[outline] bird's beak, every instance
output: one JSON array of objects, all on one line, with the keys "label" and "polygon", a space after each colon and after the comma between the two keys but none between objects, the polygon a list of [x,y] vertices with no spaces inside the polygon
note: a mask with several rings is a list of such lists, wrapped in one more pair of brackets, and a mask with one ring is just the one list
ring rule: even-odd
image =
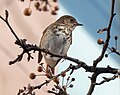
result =
[{"label": "bird's beak", "polygon": [[83,24],[77,23],[76,22],[76,26],[83,26]]}]

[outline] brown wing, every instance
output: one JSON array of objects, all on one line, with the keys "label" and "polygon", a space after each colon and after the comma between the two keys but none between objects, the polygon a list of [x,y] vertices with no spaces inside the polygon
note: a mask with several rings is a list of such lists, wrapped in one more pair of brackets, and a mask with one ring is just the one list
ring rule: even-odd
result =
[{"label": "brown wing", "polygon": [[[43,31],[43,34],[40,41],[39,47],[42,48],[43,48],[43,45],[46,40],[48,40],[45,38],[49,36],[46,35],[49,35],[49,27],[52,31],[55,26],[55,24],[53,28],[53,24],[50,25]],[[40,63],[40,61],[41,61],[43,56],[42,56],[41,52],[38,52],[38,63]],[[44,48],[47,49],[47,48],[48,47]]]}]

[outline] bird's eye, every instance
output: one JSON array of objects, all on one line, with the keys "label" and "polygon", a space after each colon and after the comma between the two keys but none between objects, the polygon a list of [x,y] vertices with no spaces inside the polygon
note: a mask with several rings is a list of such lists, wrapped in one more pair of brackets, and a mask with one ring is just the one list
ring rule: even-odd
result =
[{"label": "bird's eye", "polygon": [[70,22],[73,22],[75,20],[71,19],[70,18]]}]

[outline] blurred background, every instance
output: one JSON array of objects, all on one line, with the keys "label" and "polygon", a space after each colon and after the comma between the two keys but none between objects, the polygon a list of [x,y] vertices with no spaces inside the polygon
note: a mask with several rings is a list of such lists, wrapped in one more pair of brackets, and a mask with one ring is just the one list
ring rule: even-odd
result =
[{"label": "blurred background", "polygon": [[[42,32],[46,27],[60,17],[60,16],[68,14],[74,16],[78,21],[84,25],[83,27],[77,27],[74,32],[73,35],[73,43],[68,52],[69,56],[77,58],[85,62],[89,65],[92,65],[93,60],[94,60],[98,57],[101,52],[101,46],[97,44],[97,39],[100,38],[106,39],[105,38],[106,33],[100,34],[96,34],[98,30],[107,26],[109,21],[111,2],[111,0],[97,0],[99,1],[94,0],[90,1],[91,0],[59,0],[59,4],[60,10],[58,11],[58,15],[56,16],[51,15],[50,12],[38,12],[32,5],[32,15],[28,17],[24,16],[23,11],[28,5],[29,3],[27,0],[23,3],[18,0],[0,0],[0,15],[4,16],[4,10],[6,9],[10,12],[9,21],[12,27],[16,33],[20,38],[26,38],[28,42],[29,43],[33,43],[38,45],[39,43]],[[33,72],[37,73],[36,69],[38,65],[37,64],[37,54],[33,54],[34,58],[35,59],[28,62],[26,61],[27,56],[24,56],[24,59],[20,62],[17,63],[13,65],[12,66],[8,65],[10,60],[14,60],[19,53],[21,53],[21,49],[14,44],[15,40],[14,36],[12,34],[5,23],[1,20],[0,21],[0,95],[16,95],[19,89],[24,87],[25,86],[29,83],[33,85],[39,84],[42,83],[43,79],[42,77],[38,77],[37,79],[33,80],[29,79],[29,75],[32,71]],[[89,89],[90,81],[91,80],[87,77],[91,75],[90,73],[86,73],[83,69],[78,69],[80,70],[75,71],[72,77],[75,77],[76,81],[74,82],[74,86],[72,89],[68,89],[68,92],[72,94],[69,95],[79,95],[80,92],[82,94],[80,95],[85,95]],[[94,92],[93,95],[120,95],[120,78],[115,80],[96,87]],[[120,0],[116,0],[115,9],[116,14],[117,14],[114,18],[112,27],[111,32],[112,36],[111,37],[110,46],[114,46],[114,36],[116,36],[120,37]],[[102,66],[106,67],[108,65],[115,68],[120,68],[120,56],[114,55],[116,54],[111,54],[108,58],[104,58],[103,61],[98,64],[98,66]],[[66,68],[67,68],[70,63],[69,61],[65,61],[60,64],[58,64],[57,69],[57,73],[58,73]],[[51,87],[50,86],[48,87],[43,87],[42,90],[36,92],[45,95],[46,95],[47,88]],[[102,80],[102,76],[110,77],[112,75],[106,74],[104,74],[98,78],[97,82],[100,82]],[[120,38],[118,40],[118,49],[120,52]]]},{"label": "blurred background", "polygon": [[[38,74],[37,69],[38,64],[37,63],[37,53],[33,55],[35,59],[30,61],[31,62],[27,62],[26,58],[28,57],[25,55],[23,60],[13,65],[9,65],[9,61],[14,60],[17,56],[19,54],[22,52],[20,48],[14,44],[15,40],[16,40],[13,35],[10,31],[6,24],[0,19],[0,95],[16,95],[19,89],[22,88],[24,87],[22,86],[27,86],[29,82],[32,85],[37,85],[42,83],[43,81],[42,77],[37,78],[39,79],[32,80],[29,78],[29,74],[32,72]],[[31,11],[33,12],[31,16],[25,16],[23,13],[23,11],[29,4],[28,0],[25,1],[27,2],[21,2],[18,0],[0,0],[0,15],[5,16],[3,12],[7,9],[9,12],[9,21],[12,27],[16,33],[19,37],[19,38],[23,38],[27,39],[28,43],[39,44],[40,38],[43,30],[50,24],[54,21],[56,20],[56,16],[52,16],[49,12],[43,13],[45,12],[39,12],[32,6],[30,7],[34,10]],[[47,89],[47,87],[43,87],[41,91],[38,91],[38,93],[42,93],[42,95],[46,95]]]},{"label": "blurred background", "polygon": [[[60,9],[59,16],[66,14],[69,14],[74,16],[79,22],[83,24],[83,27],[77,27],[74,32],[73,35],[73,43],[68,53],[69,56],[72,56],[81,60],[85,62],[90,65],[92,65],[93,61],[100,55],[101,51],[101,46],[97,44],[97,39],[99,38],[103,38],[101,39],[105,40],[106,33],[98,34],[97,31],[108,26],[110,16],[111,2],[113,0],[91,0],[93,1],[87,0],[60,0]],[[87,77],[92,75],[90,73],[86,73],[85,70],[81,69],[80,69],[76,71],[75,71],[72,77],[75,77],[76,81],[75,81],[73,89],[69,89],[69,91],[71,94],[72,95],[77,95],[81,94],[82,95],[86,95],[87,92],[89,88],[90,83],[90,79]],[[120,79],[116,79],[115,81],[112,81],[96,87],[92,95],[119,95],[120,93]],[[112,24],[111,33],[111,38],[109,46],[111,47],[115,46],[115,42],[114,37],[115,36],[117,35],[119,38],[120,36],[120,0],[115,0],[115,10],[116,16],[115,16]],[[110,54],[107,59],[104,57],[102,61],[98,64],[98,66],[103,67],[107,67],[107,65],[117,68],[120,68],[120,56],[114,54]],[[63,64],[65,65],[64,68],[68,66],[70,62],[69,61],[65,61],[66,64],[63,63],[58,65],[58,71],[62,71],[60,70],[63,69]],[[107,74],[102,74],[97,78],[97,82],[101,82],[103,76],[107,77],[111,77],[113,75]],[[118,51],[120,51],[120,38],[118,40]],[[109,53],[110,52],[109,50],[105,53]]]}]

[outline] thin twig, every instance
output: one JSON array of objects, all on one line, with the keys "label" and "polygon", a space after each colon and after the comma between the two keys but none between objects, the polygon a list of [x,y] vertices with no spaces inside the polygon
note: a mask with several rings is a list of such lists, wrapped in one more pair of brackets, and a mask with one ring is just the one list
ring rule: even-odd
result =
[{"label": "thin twig", "polygon": [[20,42],[20,40],[10,25],[8,21],[8,18],[9,14],[7,10],[5,10],[5,18],[3,18],[0,14],[0,17],[7,25],[13,34],[16,39]]},{"label": "thin twig", "polygon": [[114,76],[108,78],[104,77],[103,76],[104,81],[103,79],[100,83],[92,83],[95,85],[100,85],[106,82],[108,82],[112,80],[114,80],[119,77],[118,76],[116,73]]}]

